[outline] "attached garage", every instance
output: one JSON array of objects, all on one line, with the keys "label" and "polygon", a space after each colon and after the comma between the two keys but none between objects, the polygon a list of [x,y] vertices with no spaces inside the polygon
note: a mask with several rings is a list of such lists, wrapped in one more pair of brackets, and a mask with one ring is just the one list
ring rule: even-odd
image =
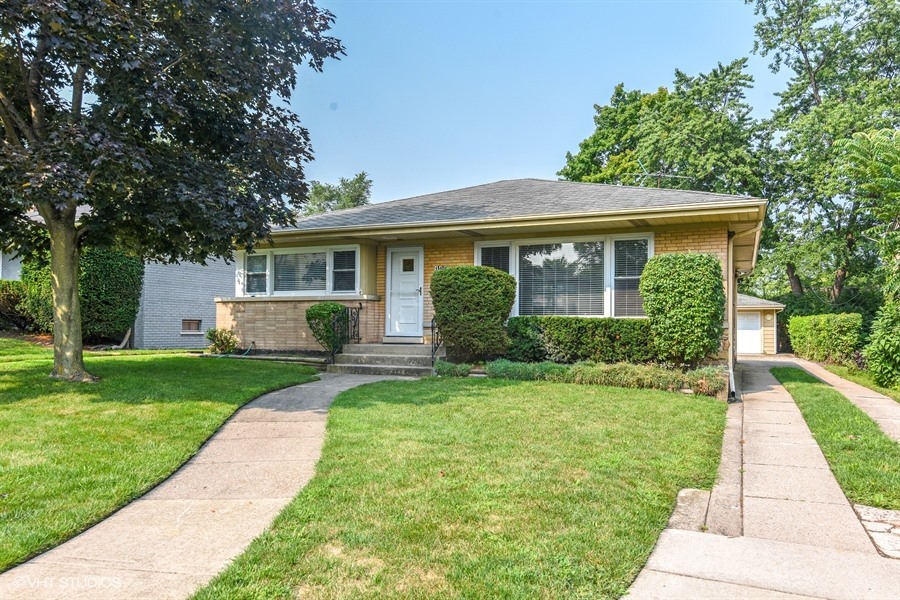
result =
[{"label": "attached garage", "polygon": [[737,354],[775,354],[777,346],[777,314],[784,309],[784,305],[779,303],[741,294],[737,294]]}]

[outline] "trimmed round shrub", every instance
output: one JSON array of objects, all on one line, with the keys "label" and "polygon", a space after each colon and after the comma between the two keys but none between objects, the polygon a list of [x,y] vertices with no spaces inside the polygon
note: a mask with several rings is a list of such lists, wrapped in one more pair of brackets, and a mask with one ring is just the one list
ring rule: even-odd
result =
[{"label": "trimmed round shrub", "polygon": [[[80,260],[79,293],[82,322],[82,332],[85,339],[118,339],[133,326],[139,309],[144,273],[144,264],[139,258],[117,250],[96,248],[88,248],[83,251]],[[41,332],[53,333],[53,307],[49,261],[26,259],[22,265],[22,282],[24,286],[24,296],[19,308],[34,321],[34,328]]]},{"label": "trimmed round shrub", "polygon": [[862,316],[856,313],[841,313],[790,317],[788,329],[794,353],[799,357],[814,361],[831,362],[848,365],[853,363],[855,353],[859,346],[863,321]]},{"label": "trimmed round shrub", "polygon": [[514,303],[516,290],[515,279],[507,273],[490,267],[476,266],[458,266],[435,271],[431,281],[431,292],[436,320],[446,346],[448,359],[453,362],[473,362],[503,355],[508,345],[505,323]]},{"label": "trimmed round shrub", "polygon": [[864,351],[869,370],[877,384],[884,387],[900,389],[900,303],[893,303],[889,302],[882,307],[873,325],[870,340]]},{"label": "trimmed round shrub", "polygon": [[680,365],[695,365],[708,355],[717,352],[722,342],[725,308],[725,297],[721,264],[718,258],[710,254],[688,254],[674,253],[654,256],[647,263],[641,276],[639,289],[653,336],[653,341],[660,359]]},{"label": "trimmed round shrub", "polygon": [[314,337],[325,350],[330,353],[336,350],[340,350],[341,341],[340,336],[335,334],[333,327],[333,321],[334,317],[345,309],[345,306],[339,303],[331,301],[327,301],[311,305],[306,311],[305,316],[309,327]]},{"label": "trimmed round shrub", "polygon": [[211,328],[206,331],[205,337],[210,343],[208,348],[211,353],[216,354],[230,354],[234,352],[238,345],[239,341],[236,335],[231,330],[223,328]]}]

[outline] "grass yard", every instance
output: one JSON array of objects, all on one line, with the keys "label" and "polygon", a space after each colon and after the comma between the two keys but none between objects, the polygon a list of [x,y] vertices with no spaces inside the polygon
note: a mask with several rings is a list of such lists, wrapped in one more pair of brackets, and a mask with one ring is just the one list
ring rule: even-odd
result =
[{"label": "grass yard", "polygon": [[900,446],[885,435],[874,421],[839,392],[800,368],[778,367],[771,371],[790,393],[800,409],[813,435],[820,446],[840,486],[852,502],[888,509],[900,509]]},{"label": "grass yard", "polygon": [[314,379],[314,370],[293,365],[221,360],[169,354],[129,355],[93,355],[86,359],[88,370],[103,379],[97,384],[70,384],[48,379],[53,359],[49,351],[18,340],[0,338],[0,541],[0,572],[77,534],[164,479],[195,453],[201,444],[241,405],[265,391]]},{"label": "grass yard", "polygon": [[868,372],[857,369],[853,369],[840,365],[829,365],[822,365],[829,371],[843,378],[854,382],[891,398],[900,403],[900,390],[881,387],[876,384],[872,377]]},{"label": "grass yard", "polygon": [[198,598],[387,598],[573,597],[610,598],[622,595],[646,561],[673,508],[679,488],[711,488],[718,465],[726,404],[710,398],[664,392],[512,380],[432,378],[413,382],[395,381],[367,385],[341,394],[331,408],[325,447],[314,478],[260,538],[220,576],[198,594]]}]

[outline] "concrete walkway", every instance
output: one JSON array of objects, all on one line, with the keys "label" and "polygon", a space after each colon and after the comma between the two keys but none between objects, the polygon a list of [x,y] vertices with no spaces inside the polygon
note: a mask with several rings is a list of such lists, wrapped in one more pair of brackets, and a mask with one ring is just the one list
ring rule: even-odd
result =
[{"label": "concrete walkway", "polygon": [[57,598],[76,599],[158,599],[187,597],[210,580],[257,537],[312,476],[323,445],[328,406],[337,394],[352,387],[388,378],[376,376],[322,374],[321,380],[266,394],[242,407],[201,449],[198,454],[162,484],[77,537],[5,573],[0,576],[0,600]]},{"label": "concrete walkway", "polygon": [[668,528],[663,532],[650,559],[630,590],[629,599],[660,598],[868,598],[877,599],[900,598],[900,560],[881,557],[836,481],[792,398],[768,371],[773,366],[783,366],[785,361],[743,360],[741,369],[743,404],[730,405],[718,482],[712,493],[684,490]]}]

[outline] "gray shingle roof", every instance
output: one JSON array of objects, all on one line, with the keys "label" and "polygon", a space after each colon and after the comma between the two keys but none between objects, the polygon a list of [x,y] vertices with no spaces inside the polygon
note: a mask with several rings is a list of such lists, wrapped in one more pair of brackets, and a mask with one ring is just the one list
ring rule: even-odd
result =
[{"label": "gray shingle roof", "polygon": [[756,198],[703,192],[531,179],[517,179],[498,182],[369,205],[300,219],[296,227],[288,229],[301,231],[425,224],[501,220],[529,217],[550,217],[577,214],[601,213],[627,210],[646,211],[665,208],[712,206],[723,203],[762,201]]},{"label": "gray shingle roof", "polygon": [[780,303],[755,297],[739,293],[737,296],[737,308],[769,308],[782,309],[786,306]]}]

